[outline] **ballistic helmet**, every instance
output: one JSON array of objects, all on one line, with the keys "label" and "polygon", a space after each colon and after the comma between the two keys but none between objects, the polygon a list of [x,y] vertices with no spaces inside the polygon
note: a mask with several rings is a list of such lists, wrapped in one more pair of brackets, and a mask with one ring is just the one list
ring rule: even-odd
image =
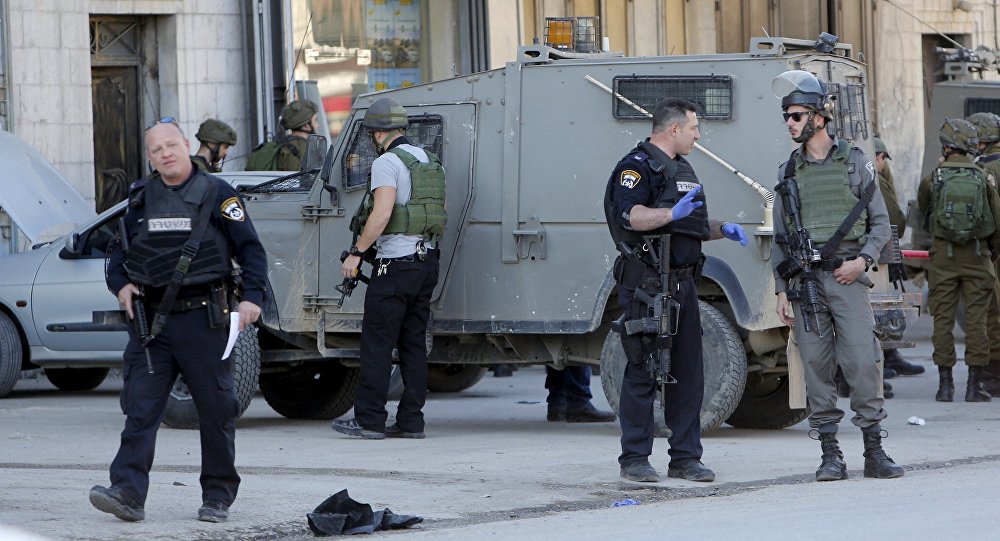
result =
[{"label": "ballistic helmet", "polygon": [[318,113],[318,108],[314,103],[306,99],[300,99],[291,102],[285,106],[282,112],[282,117],[281,124],[283,128],[293,130],[301,127],[309,123],[313,116]]},{"label": "ballistic helmet", "polygon": [[979,142],[976,128],[972,123],[960,118],[946,118],[940,130],[940,141],[942,145],[973,154],[977,152],[977,146]]},{"label": "ballistic helmet", "polygon": [[203,143],[220,143],[232,146],[236,145],[237,141],[237,135],[234,129],[227,124],[217,119],[206,119],[200,126],[195,136],[197,140]]},{"label": "ballistic helmet", "polygon": [[387,131],[393,129],[402,129],[407,127],[408,123],[407,115],[405,109],[398,103],[388,98],[381,98],[372,104],[367,110],[364,117],[363,122],[364,127],[371,130]]},{"label": "ballistic helmet", "polygon": [[874,137],[873,140],[874,144],[875,154],[884,153],[887,159],[892,159],[888,152],[887,148],[883,140],[878,137]]},{"label": "ballistic helmet", "polygon": [[827,94],[825,85],[810,72],[802,70],[790,70],[781,74],[772,81],[772,90],[775,96],[781,98],[782,111],[793,105],[800,105],[816,111],[820,115],[832,121],[833,116],[833,98]]},{"label": "ballistic helmet", "polygon": [[992,143],[1000,141],[1000,116],[989,112],[980,112],[972,115],[966,119],[976,127],[979,142],[985,144]]}]

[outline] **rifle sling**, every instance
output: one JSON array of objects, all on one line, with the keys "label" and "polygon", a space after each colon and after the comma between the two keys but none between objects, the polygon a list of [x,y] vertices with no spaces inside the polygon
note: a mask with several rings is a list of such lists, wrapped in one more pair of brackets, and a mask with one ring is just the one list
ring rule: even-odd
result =
[{"label": "rifle sling", "polygon": [[207,231],[211,213],[214,208],[213,202],[217,199],[218,187],[216,184],[210,191],[207,198],[203,202],[198,217],[197,227],[192,226],[192,234],[182,247],[182,254],[178,261],[173,273],[159,304],[150,329],[150,335],[154,337],[158,335],[165,323],[168,315],[172,311],[184,277],[188,271],[191,263],[197,255],[202,241]]}]

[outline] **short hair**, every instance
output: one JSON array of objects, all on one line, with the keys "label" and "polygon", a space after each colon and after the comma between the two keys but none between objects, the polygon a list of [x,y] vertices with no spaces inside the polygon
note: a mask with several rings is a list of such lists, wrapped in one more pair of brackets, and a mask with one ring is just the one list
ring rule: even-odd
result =
[{"label": "short hair", "polygon": [[687,113],[692,112],[697,113],[697,105],[692,101],[680,98],[667,98],[656,105],[652,118],[653,122],[652,133],[660,133],[675,123],[683,126],[687,120]]}]

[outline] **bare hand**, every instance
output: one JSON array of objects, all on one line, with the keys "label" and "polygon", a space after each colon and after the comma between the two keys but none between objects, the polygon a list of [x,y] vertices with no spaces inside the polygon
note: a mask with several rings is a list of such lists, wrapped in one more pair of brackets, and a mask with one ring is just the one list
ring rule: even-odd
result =
[{"label": "bare hand", "polygon": [[852,284],[865,269],[866,264],[864,259],[860,257],[846,261],[834,271],[834,278],[839,284],[846,285]]},{"label": "bare hand", "polygon": [[239,331],[241,332],[249,325],[251,325],[258,321],[261,310],[256,304],[248,301],[241,301],[238,307],[238,313],[240,314]]},{"label": "bare hand", "polygon": [[793,312],[790,303],[789,303],[785,292],[781,292],[777,294],[777,303],[776,312],[783,323],[789,327],[794,327],[795,321]]},{"label": "bare hand", "polygon": [[132,301],[133,296],[140,294],[140,292],[136,285],[129,283],[120,289],[117,295],[120,304],[124,309],[129,320],[134,319],[135,316],[133,312]]},{"label": "bare hand", "polygon": [[360,257],[355,255],[349,255],[343,262],[341,268],[342,275],[346,278],[353,278],[357,277],[359,266],[360,268],[361,261]]}]

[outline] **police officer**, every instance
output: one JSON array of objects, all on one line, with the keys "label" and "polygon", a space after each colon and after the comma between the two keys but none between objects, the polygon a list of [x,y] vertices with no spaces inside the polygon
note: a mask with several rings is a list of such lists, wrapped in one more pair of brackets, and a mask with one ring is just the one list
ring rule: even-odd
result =
[{"label": "police officer", "polygon": [[[635,329],[629,322],[642,322],[650,310],[642,298],[661,292],[661,284],[652,257],[669,257],[670,287],[680,305],[676,332],[670,350],[672,361],[671,375],[677,382],[667,385],[663,397],[665,423],[671,429],[668,477],[705,482],[713,481],[716,475],[701,462],[700,415],[704,385],[701,330],[696,284],[702,258],[701,242],[725,237],[746,245],[747,239],[741,225],[709,220],[704,193],[692,167],[684,156],[690,153],[700,136],[695,104],[686,100],[669,97],[654,109],[651,136],[630,151],[616,166],[608,182],[605,198],[605,213],[612,236],[622,254],[615,263],[619,307],[625,312],[627,331],[620,335],[627,359],[619,406],[622,452],[619,457],[620,475],[629,480],[641,482],[658,482],[658,473],[649,463],[654,437],[654,400],[658,385],[650,374],[648,363],[657,361],[656,336]],[[659,244],[645,238],[671,236],[669,254],[658,254]]]},{"label": "police officer", "polygon": [[548,407],[547,420],[551,422],[608,422],[613,421],[617,418],[613,412],[597,409],[593,404],[590,386],[592,371],[590,366],[567,366],[560,370],[547,365],[545,387],[548,391],[547,401]]},{"label": "police officer", "polygon": [[[438,280],[439,258],[437,243],[445,227],[445,172],[436,156],[410,143],[404,134],[408,121],[405,108],[389,98],[381,98],[367,109],[363,122],[379,155],[372,163],[369,194],[351,223],[357,238],[342,266],[342,274],[348,278],[356,276],[363,255],[371,249],[377,249],[365,299],[361,338],[361,384],[356,393],[353,419],[333,422],[333,429],[344,434],[369,439],[382,439],[386,437],[425,438],[423,410],[427,389],[427,359],[426,336],[430,311],[430,299]],[[394,423],[386,427],[386,406],[394,346],[397,350],[404,387]],[[411,214],[427,219],[409,220]]]},{"label": "police officer", "polygon": [[[934,400],[946,402],[953,402],[954,388],[952,368],[957,362],[953,331],[959,299],[965,307],[966,331],[965,361],[969,368],[965,399],[969,402],[988,402],[992,398],[982,387],[984,372],[990,361],[990,340],[988,332],[988,315],[995,298],[997,276],[993,261],[1000,238],[1000,199],[997,194],[995,179],[972,161],[979,143],[977,128],[963,118],[947,118],[939,131],[944,159],[934,171],[922,179],[918,191],[918,206],[925,219],[925,229],[932,234],[928,282],[929,290],[929,307],[934,319],[932,341],[934,348],[933,359],[939,370],[939,387]],[[955,209],[969,209],[964,212]]]},{"label": "police officer", "polygon": [[[1000,179],[1000,116],[986,111],[974,114],[967,118],[977,129],[979,155],[975,162],[995,179]],[[994,340],[990,342],[990,362],[989,369],[984,372],[983,389],[993,397],[1000,397],[1000,341]],[[1000,288],[1000,281],[995,291],[995,299],[990,305],[988,316],[987,328],[988,336],[1000,336]],[[996,261],[993,268],[1000,279],[1000,258],[993,257]]]},{"label": "police officer", "polygon": [[318,108],[312,101],[305,99],[300,99],[288,103],[282,111],[280,119],[280,127],[291,131],[270,142],[259,145],[248,158],[247,170],[301,171],[302,163],[306,156],[307,142],[309,135],[315,134],[319,128],[318,117]]},{"label": "police officer", "polygon": [[154,336],[146,345],[132,325],[124,357],[124,385],[120,400],[126,419],[119,450],[110,468],[111,487],[94,486],[89,500],[98,509],[126,521],[143,520],[157,430],[164,414],[166,401],[178,374],[182,374],[198,409],[202,455],[202,503],[197,519],[210,522],[225,521],[241,480],[235,468],[235,421],[240,407],[233,390],[232,360],[222,358],[227,343],[230,306],[232,302],[232,257],[242,268],[242,294],[238,307],[240,330],[258,320],[266,284],[266,255],[237,192],[224,181],[195,167],[189,157],[190,145],[174,119],[166,116],[145,131],[146,154],[156,173],[131,185],[125,221],[126,249],[119,245],[109,256],[107,282],[132,321],[136,321],[133,302],[138,295],[152,328],[139,331]]},{"label": "police officer", "polygon": [[203,171],[212,173],[221,172],[222,161],[226,158],[229,148],[237,144],[237,135],[234,129],[227,124],[217,119],[207,119],[200,125],[195,138],[201,143],[192,160]]},{"label": "police officer", "polygon": [[[872,331],[876,325],[867,290],[872,285],[866,274],[891,234],[884,200],[878,190],[874,167],[862,150],[841,139],[831,139],[827,124],[833,120],[833,102],[820,81],[810,72],[795,70],[780,74],[771,85],[776,96],[781,98],[784,121],[793,140],[801,145],[779,169],[779,191],[783,203],[774,205],[773,219],[775,234],[771,260],[774,267],[778,317],[794,331],[803,363],[810,412],[809,422],[822,446],[822,462],[816,473],[817,482],[847,479],[847,469],[836,436],[844,412],[838,408],[833,378],[839,363],[851,390],[852,421],[862,430],[865,452],[864,476],[891,479],[905,473],[882,449],[881,421],[886,417],[882,388],[880,344]],[[796,213],[824,259],[803,262],[790,236],[792,213]],[[792,263],[809,265],[805,271],[793,271]],[[796,186],[799,192],[798,202],[788,195]],[[814,297],[810,298],[811,284],[815,285]]]},{"label": "police officer", "polygon": [[[890,224],[896,227],[898,238],[902,238],[905,232],[906,224],[906,217],[898,203],[891,168],[888,162],[891,158],[884,141],[878,137],[874,137],[875,159],[874,165],[878,176],[879,190],[883,197],[887,208]],[[923,374],[926,369],[922,366],[911,363],[905,360],[896,348],[884,349],[884,376],[888,378],[897,374],[906,376]],[[885,398],[890,398],[891,388],[888,383],[884,383],[884,392]]]}]

